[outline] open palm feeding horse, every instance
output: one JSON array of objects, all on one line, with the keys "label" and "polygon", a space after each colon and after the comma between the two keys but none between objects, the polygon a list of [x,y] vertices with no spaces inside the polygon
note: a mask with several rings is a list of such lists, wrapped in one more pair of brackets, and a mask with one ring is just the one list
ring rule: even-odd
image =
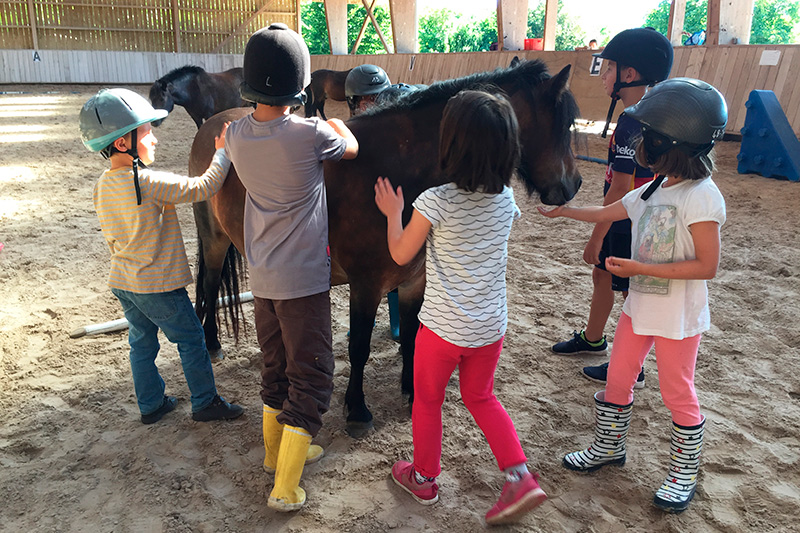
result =
[{"label": "open palm feeding horse", "polygon": [[[331,251],[333,284],[350,283],[350,338],[349,342],[350,376],[345,398],[348,434],[355,437],[363,436],[372,426],[372,416],[365,402],[363,382],[376,310],[383,295],[398,286],[400,305],[401,350],[403,359],[401,390],[413,395],[413,351],[425,281],[425,251],[420,252],[408,265],[399,266],[390,258],[386,238],[386,220],[374,204],[374,185],[378,176],[388,177],[394,186],[402,185],[405,199],[404,224],[409,220],[413,200],[425,189],[442,184],[445,180],[438,167],[438,133],[443,109],[449,98],[464,89],[497,86],[508,96],[518,117],[522,154],[518,175],[529,194],[537,193],[544,204],[562,205],[574,196],[581,184],[571,147],[571,128],[578,112],[574,98],[567,88],[569,65],[552,78],[543,62],[531,61],[513,67],[437,83],[428,88],[408,95],[394,104],[372,110],[349,120],[348,125],[359,141],[359,156],[352,161],[326,162],[324,167],[329,215],[329,239]],[[230,239],[243,251],[243,216],[245,191],[233,167],[222,189],[210,202],[215,215],[213,231],[202,238],[224,241],[220,246],[226,246]],[[190,173],[197,176],[206,169],[214,152],[213,139],[225,121],[237,120],[249,112],[245,109],[233,109],[211,118],[198,132],[191,150]]]},{"label": "open palm feeding horse", "polygon": [[344,71],[336,71],[324,69],[320,69],[311,73],[311,80],[310,84],[306,89],[307,99],[305,105],[305,115],[307,118],[316,116],[317,111],[323,119],[327,120],[324,111],[325,100],[329,98],[336,101],[345,101],[346,97],[345,92],[345,81],[351,69]]},{"label": "open palm feeding horse", "polygon": [[[199,129],[205,119],[227,109],[252,105],[242,99],[239,94],[239,87],[243,80],[243,69],[237,67],[218,73],[209,73],[199,66],[188,65],[173,70],[153,83],[150,89],[149,98],[154,108],[172,111],[175,105],[183,106]],[[154,126],[159,126],[162,120],[154,121]]]}]

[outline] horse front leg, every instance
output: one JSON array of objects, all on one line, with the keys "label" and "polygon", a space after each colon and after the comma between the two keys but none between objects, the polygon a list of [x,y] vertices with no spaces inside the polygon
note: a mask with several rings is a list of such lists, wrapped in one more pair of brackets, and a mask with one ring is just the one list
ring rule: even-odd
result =
[{"label": "horse front leg", "polygon": [[369,356],[371,337],[377,309],[381,299],[380,287],[365,284],[359,285],[351,283],[350,288],[350,332],[349,345],[350,375],[347,390],[345,395],[346,425],[346,432],[353,438],[360,439],[367,435],[373,427],[372,415],[367,406],[363,389],[364,371]]},{"label": "horse front leg", "polygon": [[401,376],[401,392],[409,396],[409,408],[413,403],[414,395],[413,386],[415,342],[420,323],[418,316],[423,301],[425,282],[424,271],[416,277],[398,287],[398,293],[400,305],[400,340],[403,365]]},{"label": "horse front leg", "polygon": [[228,249],[231,245],[230,239],[219,227],[213,214],[209,202],[199,202],[192,205],[198,233],[198,263],[195,299],[195,310],[203,326],[205,336],[206,346],[213,361],[224,359],[224,352],[219,341],[216,304],[219,294],[223,268]]}]

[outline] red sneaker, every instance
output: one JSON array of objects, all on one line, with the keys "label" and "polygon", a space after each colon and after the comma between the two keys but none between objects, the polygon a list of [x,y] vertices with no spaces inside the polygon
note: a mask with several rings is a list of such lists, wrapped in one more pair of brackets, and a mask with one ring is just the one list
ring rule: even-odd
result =
[{"label": "red sneaker", "polygon": [[432,505],[438,501],[438,486],[435,481],[427,481],[421,484],[417,483],[412,463],[405,461],[397,461],[392,468],[392,477],[395,483],[407,492],[419,503],[423,505]]},{"label": "red sneaker", "polygon": [[545,501],[547,497],[543,490],[539,487],[537,474],[527,473],[521,480],[513,483],[507,481],[504,485],[502,493],[498,501],[488,512],[485,517],[486,523],[490,525],[510,523],[515,521]]}]

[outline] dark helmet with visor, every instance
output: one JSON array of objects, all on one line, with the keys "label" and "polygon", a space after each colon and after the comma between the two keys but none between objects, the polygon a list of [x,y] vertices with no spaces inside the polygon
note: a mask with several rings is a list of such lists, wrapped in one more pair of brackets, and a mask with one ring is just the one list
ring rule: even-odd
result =
[{"label": "dark helmet with visor", "polygon": [[665,81],[650,89],[638,103],[626,109],[626,114],[640,122],[642,126],[642,134],[648,159],[648,163],[652,164],[658,157],[673,148],[677,148],[694,157],[708,154],[717,140],[723,137],[728,116],[726,103],[722,94],[711,85],[701,80],[690,78],[673,78]]},{"label": "dark helmet with visor", "polygon": [[391,85],[389,78],[385,71],[380,67],[370,64],[365,64],[353,68],[348,74],[345,83],[345,94],[347,98],[359,96],[364,96],[375,95],[380,93]]},{"label": "dark helmet with visor", "polygon": [[240,94],[244,100],[273,106],[285,106],[302,105],[306,98],[304,90],[310,83],[310,56],[307,46],[302,37],[282,23],[274,23],[267,27],[257,31],[250,37],[244,53],[243,70],[244,80],[240,87]]},{"label": "dark helmet with visor", "polygon": [[[605,137],[616,103],[619,98],[619,90],[625,87],[645,86],[651,86],[668,78],[672,67],[674,53],[672,45],[666,37],[652,28],[633,28],[621,32],[611,39],[602,51],[592,55],[613,61],[617,63],[616,80],[613,87],[612,98],[603,134]],[[640,80],[624,83],[620,81],[620,67],[632,67],[642,76]]]}]

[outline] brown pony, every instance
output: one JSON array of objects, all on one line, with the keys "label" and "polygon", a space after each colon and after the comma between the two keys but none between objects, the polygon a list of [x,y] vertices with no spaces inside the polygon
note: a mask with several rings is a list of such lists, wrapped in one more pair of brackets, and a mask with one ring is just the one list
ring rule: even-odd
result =
[{"label": "brown pony", "polygon": [[345,92],[345,83],[347,76],[351,69],[344,71],[336,71],[321,69],[311,73],[311,84],[306,88],[307,98],[305,105],[305,115],[307,118],[315,116],[318,111],[323,120],[327,120],[324,111],[325,102],[327,98],[337,101],[345,101],[346,97]]},{"label": "brown pony", "polygon": [[[220,73],[208,73],[201,67],[188,65],[173,70],[153,83],[150,89],[149,98],[154,108],[172,111],[175,104],[183,106],[199,128],[205,120],[217,113],[230,108],[246,106],[251,104],[242,100],[239,94],[239,87],[243,80],[243,68],[233,68]],[[159,126],[162,120],[152,122],[154,126]]]},{"label": "brown pony", "polygon": [[[507,95],[518,116],[522,154],[518,175],[528,194],[537,194],[544,204],[561,205],[571,199],[582,183],[571,148],[571,128],[578,113],[574,98],[566,88],[570,66],[551,78],[543,62],[530,60],[517,66],[438,83],[408,95],[395,103],[369,111],[348,121],[348,125],[359,141],[359,156],[352,161],[326,162],[324,167],[329,215],[329,239],[331,250],[333,284],[350,284],[350,325],[349,356],[351,367],[348,387],[344,400],[347,413],[347,431],[351,436],[362,437],[372,428],[372,415],[366,405],[363,389],[364,370],[368,357],[374,320],[379,303],[384,294],[395,288],[399,289],[402,364],[401,389],[413,397],[413,363],[414,343],[425,284],[425,255],[424,250],[406,266],[399,266],[390,258],[386,241],[386,220],[374,204],[374,186],[377,176],[388,176],[394,186],[402,185],[405,198],[404,224],[409,220],[413,200],[425,189],[442,184],[445,180],[437,164],[439,125],[444,107],[448,99],[463,89],[497,87]],[[243,250],[243,216],[245,191],[233,167],[222,189],[210,202],[215,215],[213,233],[200,236],[204,239],[223,239],[220,249],[232,241],[239,250]],[[213,139],[224,122],[239,119],[251,111],[245,109],[232,109],[211,118],[198,132],[191,149],[190,174],[199,175],[206,169],[214,152]]]}]

